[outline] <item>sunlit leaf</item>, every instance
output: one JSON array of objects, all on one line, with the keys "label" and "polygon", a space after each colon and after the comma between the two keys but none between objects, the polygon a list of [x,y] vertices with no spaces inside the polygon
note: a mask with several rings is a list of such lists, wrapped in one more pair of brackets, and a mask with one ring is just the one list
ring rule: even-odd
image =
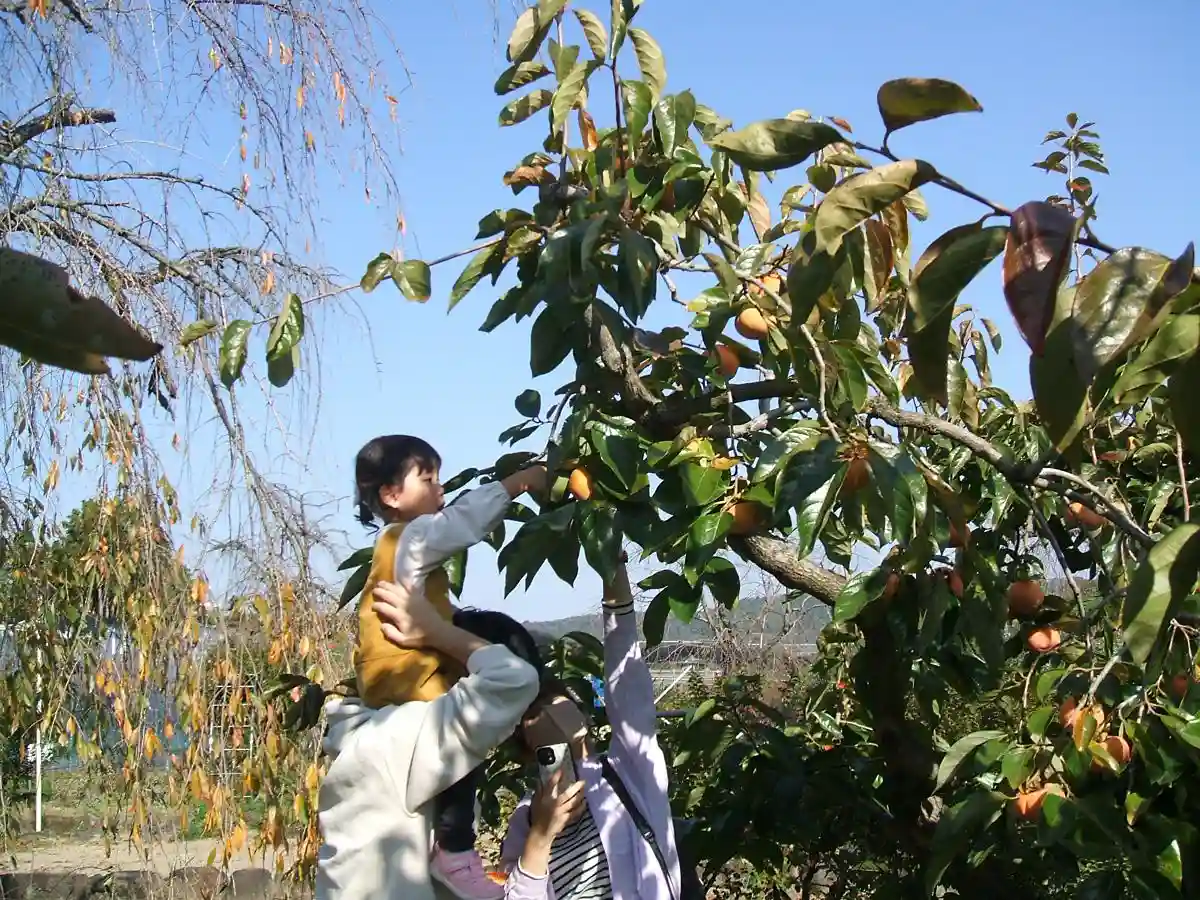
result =
[{"label": "sunlit leaf", "polygon": [[982,107],[976,99],[959,85],[946,80],[934,78],[903,78],[886,82],[878,89],[877,104],[887,132],[893,132],[914,123],[931,120],[950,114],[966,112],[982,112]]}]

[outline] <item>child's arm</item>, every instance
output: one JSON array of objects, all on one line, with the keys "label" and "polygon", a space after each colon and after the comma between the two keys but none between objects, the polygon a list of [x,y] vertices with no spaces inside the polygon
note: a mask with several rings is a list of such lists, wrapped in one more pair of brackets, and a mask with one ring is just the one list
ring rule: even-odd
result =
[{"label": "child's arm", "polygon": [[456,553],[481,541],[499,525],[511,501],[525,492],[537,493],[543,490],[546,482],[546,469],[542,466],[535,466],[518,472],[499,482],[490,483],[467,493],[458,501],[433,514],[418,517],[406,526],[397,546],[394,572],[396,581],[407,584],[416,583]]}]

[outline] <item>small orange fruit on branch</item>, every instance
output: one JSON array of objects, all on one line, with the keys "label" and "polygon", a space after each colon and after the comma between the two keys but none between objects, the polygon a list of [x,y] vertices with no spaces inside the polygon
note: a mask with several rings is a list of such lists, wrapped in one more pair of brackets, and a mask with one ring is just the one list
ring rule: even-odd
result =
[{"label": "small orange fruit on branch", "polygon": [[737,353],[725,344],[716,344],[712,355],[718,366],[718,369],[725,378],[730,378],[737,372],[741,365],[740,359]]},{"label": "small orange fruit on branch", "polygon": [[1050,626],[1044,626],[1033,629],[1029,634],[1026,640],[1027,645],[1031,650],[1041,653],[1050,652],[1058,648],[1062,642],[1061,632],[1057,629]]},{"label": "small orange fruit on branch", "polygon": [[593,490],[593,482],[589,473],[581,467],[576,467],[570,474],[568,481],[568,489],[571,494],[579,500],[586,501],[592,496]]},{"label": "small orange fruit on branch", "polygon": [[747,307],[740,312],[735,321],[735,327],[738,333],[747,339],[762,340],[767,337],[769,328],[766,318],[761,311],[754,307]]},{"label": "small orange fruit on branch", "polygon": [[1066,518],[1068,523],[1090,531],[1100,528],[1108,524],[1108,519],[1079,502],[1075,501],[1069,504]]},{"label": "small orange fruit on branch", "polygon": [[755,531],[761,526],[764,519],[764,510],[762,506],[752,501],[737,501],[728,510],[733,519],[729,534],[737,536],[747,535]]},{"label": "small orange fruit on branch", "polygon": [[1013,582],[1008,588],[1007,597],[1010,615],[1017,616],[1030,616],[1035,614],[1043,605],[1045,597],[1043,590],[1038,582],[1028,579],[1022,579]]}]

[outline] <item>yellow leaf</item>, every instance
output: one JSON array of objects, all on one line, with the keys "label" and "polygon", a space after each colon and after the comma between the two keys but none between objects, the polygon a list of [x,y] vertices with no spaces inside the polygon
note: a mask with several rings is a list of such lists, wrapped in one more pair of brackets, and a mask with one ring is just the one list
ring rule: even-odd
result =
[{"label": "yellow leaf", "polygon": [[191,587],[191,601],[197,605],[202,605],[205,601],[208,595],[209,587],[207,581],[202,577],[193,581]]},{"label": "yellow leaf", "polygon": [[59,466],[57,460],[52,460],[47,476],[43,484],[44,491],[47,493],[55,489],[59,481]]},{"label": "yellow leaf", "polygon": [[719,471],[722,471],[730,469],[737,465],[738,460],[734,457],[717,457],[712,460],[710,467]]},{"label": "yellow leaf", "polygon": [[304,85],[297,86],[296,95],[296,104],[298,109],[302,109],[304,105]]},{"label": "yellow leaf", "polygon": [[310,791],[315,791],[319,785],[319,772],[316,763],[311,763],[306,772],[305,777],[305,787]]},{"label": "yellow leaf", "polygon": [[275,286],[275,276],[273,270],[268,269],[266,276],[260,288],[260,293],[264,295],[270,294],[273,290]]},{"label": "yellow leaf", "polygon": [[307,658],[311,652],[312,648],[311,638],[306,635],[301,638],[299,645],[299,653],[302,658]]}]

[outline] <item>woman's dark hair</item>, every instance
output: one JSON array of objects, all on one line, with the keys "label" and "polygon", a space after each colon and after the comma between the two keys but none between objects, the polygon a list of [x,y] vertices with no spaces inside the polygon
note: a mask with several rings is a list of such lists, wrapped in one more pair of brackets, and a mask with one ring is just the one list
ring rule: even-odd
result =
[{"label": "woman's dark hair", "polygon": [[372,527],[377,519],[385,519],[379,495],[381,488],[402,481],[414,467],[421,472],[437,470],[441,465],[441,457],[429,443],[417,437],[406,435],[388,435],[374,438],[361,448],[355,459],[355,470],[357,517],[364,526]]},{"label": "woman's dark hair", "polygon": [[535,639],[523,625],[506,614],[496,611],[467,608],[455,611],[452,618],[454,625],[490,643],[504,646],[519,658],[533,666],[541,678],[545,679],[545,665]]}]

